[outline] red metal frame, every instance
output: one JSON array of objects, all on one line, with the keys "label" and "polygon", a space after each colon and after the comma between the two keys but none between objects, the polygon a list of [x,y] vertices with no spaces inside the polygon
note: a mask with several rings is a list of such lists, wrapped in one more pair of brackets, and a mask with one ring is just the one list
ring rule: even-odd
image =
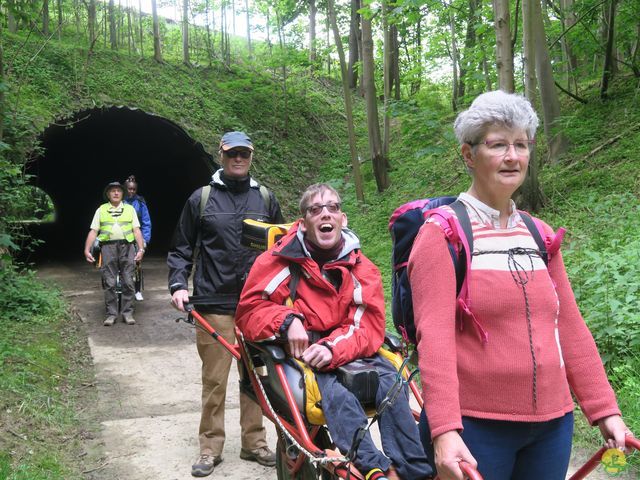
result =
[{"label": "red metal frame", "polygon": [[[602,456],[607,449],[608,448],[604,447],[599,450],[572,476],[571,476],[569,480],[582,480],[599,465],[601,460]],[[626,446],[631,447],[637,450],[640,450],[640,441],[634,437],[628,436],[625,440]]]},{"label": "red metal frame", "polygon": [[[313,442],[320,428],[319,426],[311,426],[310,433],[298,408],[286,377],[283,366],[275,363],[276,372],[294,421],[294,425],[278,415],[278,421],[299,444],[308,451],[317,456],[338,457],[342,458],[339,452],[327,449],[323,450],[318,448]],[[225,347],[234,358],[241,361],[248,367],[252,363],[247,352],[240,341],[235,344],[231,344],[214,329],[201,314],[192,309],[191,314],[206,331]],[[342,462],[337,461],[327,463],[322,467],[342,479],[350,478],[354,480],[364,480],[364,476],[351,464],[349,473]],[[276,423],[254,373],[247,368],[256,397],[264,416]],[[304,454],[300,453],[295,460],[287,458],[286,463],[289,471],[293,476],[301,469],[305,461]],[[482,480],[481,475],[470,465],[465,462],[460,462],[461,469],[470,480]],[[418,402],[422,406],[421,395],[414,381],[410,381],[410,387]],[[236,338],[241,340],[241,334],[236,327]]]}]

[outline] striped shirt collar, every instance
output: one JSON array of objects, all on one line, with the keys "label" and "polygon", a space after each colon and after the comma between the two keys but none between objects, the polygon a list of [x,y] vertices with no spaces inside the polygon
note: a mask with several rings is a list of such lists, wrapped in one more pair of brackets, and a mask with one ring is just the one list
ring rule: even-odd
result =
[{"label": "striped shirt collar", "polygon": [[[467,193],[463,192],[457,198],[464,203],[471,216],[471,221],[475,220],[484,224],[488,224],[497,229],[501,228],[500,223],[500,212]],[[514,228],[520,220],[520,216],[518,212],[514,201],[510,199],[510,207],[511,213],[508,220],[506,228]]]}]

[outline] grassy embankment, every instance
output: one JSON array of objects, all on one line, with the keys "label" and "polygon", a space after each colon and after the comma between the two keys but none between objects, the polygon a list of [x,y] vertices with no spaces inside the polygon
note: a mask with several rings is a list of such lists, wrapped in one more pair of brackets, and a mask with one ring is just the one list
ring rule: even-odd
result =
[{"label": "grassy embankment", "polygon": [[[390,241],[385,227],[390,213],[398,205],[410,199],[463,191],[468,184],[450,128],[453,118],[438,87],[425,91],[417,101],[397,104],[392,158],[391,188],[382,194],[376,193],[370,165],[365,164],[366,204],[356,206],[348,166],[348,151],[341,126],[340,97],[336,90],[324,90],[301,77],[290,90],[289,108],[297,118],[289,123],[288,137],[282,135],[284,125],[274,113],[277,85],[254,71],[231,73],[171,65],[159,66],[150,61],[136,62],[110,52],[98,51],[87,64],[84,50],[71,43],[43,50],[34,61],[28,61],[36,51],[15,53],[22,39],[11,38],[7,57],[15,56],[14,71],[21,72],[20,113],[35,133],[56,117],[96,104],[128,104],[178,121],[197,139],[210,144],[212,134],[227,128],[244,128],[257,134],[264,154],[256,164],[260,176],[269,180],[292,214],[298,187],[314,179],[333,182],[343,192],[350,225],[360,234],[366,252],[380,267],[388,289]],[[629,424],[640,432],[640,413],[636,404],[640,394],[638,344],[640,340],[640,319],[634,308],[638,303],[638,212],[640,162],[636,161],[640,119],[639,98],[630,79],[616,82],[609,101],[602,103],[593,92],[586,107],[566,100],[563,126],[573,146],[559,165],[543,168],[542,183],[546,198],[546,208],[537,214],[554,226],[568,227],[563,253],[581,309],[596,337]],[[70,384],[77,388],[88,378],[74,377],[69,345],[77,345],[77,332],[65,343],[68,322],[63,306],[58,303],[53,314],[12,323],[2,305],[2,322],[9,325],[1,330],[3,380],[12,388],[1,398],[2,445],[11,456],[0,457],[0,478],[78,478],[79,419],[77,397],[64,393]],[[593,431],[581,424],[577,435],[592,448],[598,443]],[[616,139],[593,155],[588,153],[612,139]],[[541,135],[538,151],[544,157],[545,145]],[[57,398],[65,407],[57,411]]]}]

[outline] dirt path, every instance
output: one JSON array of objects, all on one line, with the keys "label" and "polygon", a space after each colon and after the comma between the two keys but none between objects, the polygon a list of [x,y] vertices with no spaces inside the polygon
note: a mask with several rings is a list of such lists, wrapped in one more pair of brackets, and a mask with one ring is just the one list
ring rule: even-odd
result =
[{"label": "dirt path", "polygon": [[[100,443],[103,449],[101,468],[90,473],[87,478],[98,480],[192,480],[190,466],[198,454],[197,436],[200,407],[200,362],[196,352],[194,331],[188,324],[173,321],[181,315],[170,306],[166,282],[167,274],[164,258],[147,258],[144,265],[145,277],[144,301],[136,303],[136,325],[128,326],[120,321],[112,327],[103,327],[104,307],[99,273],[86,263],[44,266],[39,267],[40,275],[59,284],[86,324],[89,344],[95,367],[98,393],[98,418],[102,427]],[[231,370],[226,408],[227,435],[222,464],[217,467],[212,478],[228,478],[242,480],[271,480],[276,478],[275,469],[238,459],[240,446],[239,405],[236,369]],[[266,420],[269,443],[275,449],[275,431],[271,423]]]},{"label": "dirt path", "polygon": [[[98,464],[85,477],[91,480],[192,480],[189,467],[198,454],[197,434],[200,408],[200,363],[197,355],[193,327],[173,321],[181,315],[170,306],[166,283],[167,273],[164,257],[145,259],[145,301],[136,303],[136,325],[128,326],[120,321],[112,327],[103,327],[104,308],[99,273],[85,262],[39,266],[40,276],[60,285],[86,325],[91,353],[95,367],[98,393],[97,416],[102,428],[98,442],[100,451]],[[212,478],[227,478],[235,480],[276,480],[275,469],[240,460],[238,456],[240,449],[239,407],[236,369],[230,374],[226,411],[226,440],[223,463],[216,468]],[[275,449],[276,433],[271,423],[265,420],[270,445]],[[611,478],[599,469],[587,478],[591,480],[603,480]],[[578,466],[585,462],[586,455],[577,455],[582,459]],[[624,475],[616,478],[631,479],[631,475]]]}]

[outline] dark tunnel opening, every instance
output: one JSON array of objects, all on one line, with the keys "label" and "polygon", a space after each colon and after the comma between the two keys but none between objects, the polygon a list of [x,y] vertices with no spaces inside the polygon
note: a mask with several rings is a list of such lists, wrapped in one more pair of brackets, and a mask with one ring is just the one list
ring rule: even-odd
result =
[{"label": "dark tunnel opening", "polygon": [[31,227],[30,234],[43,241],[31,260],[81,258],[85,239],[96,207],[105,202],[102,189],[111,181],[123,182],[129,175],[135,175],[138,182],[138,193],[145,197],[152,222],[152,236],[149,253],[153,255],[165,255],[178,218],[187,197],[197,188],[207,183],[216,165],[211,155],[179,126],[170,120],[141,111],[124,107],[87,109],[47,127],[41,136],[42,153],[27,164],[26,172],[34,177],[31,182],[49,195],[55,207],[55,222]]}]

